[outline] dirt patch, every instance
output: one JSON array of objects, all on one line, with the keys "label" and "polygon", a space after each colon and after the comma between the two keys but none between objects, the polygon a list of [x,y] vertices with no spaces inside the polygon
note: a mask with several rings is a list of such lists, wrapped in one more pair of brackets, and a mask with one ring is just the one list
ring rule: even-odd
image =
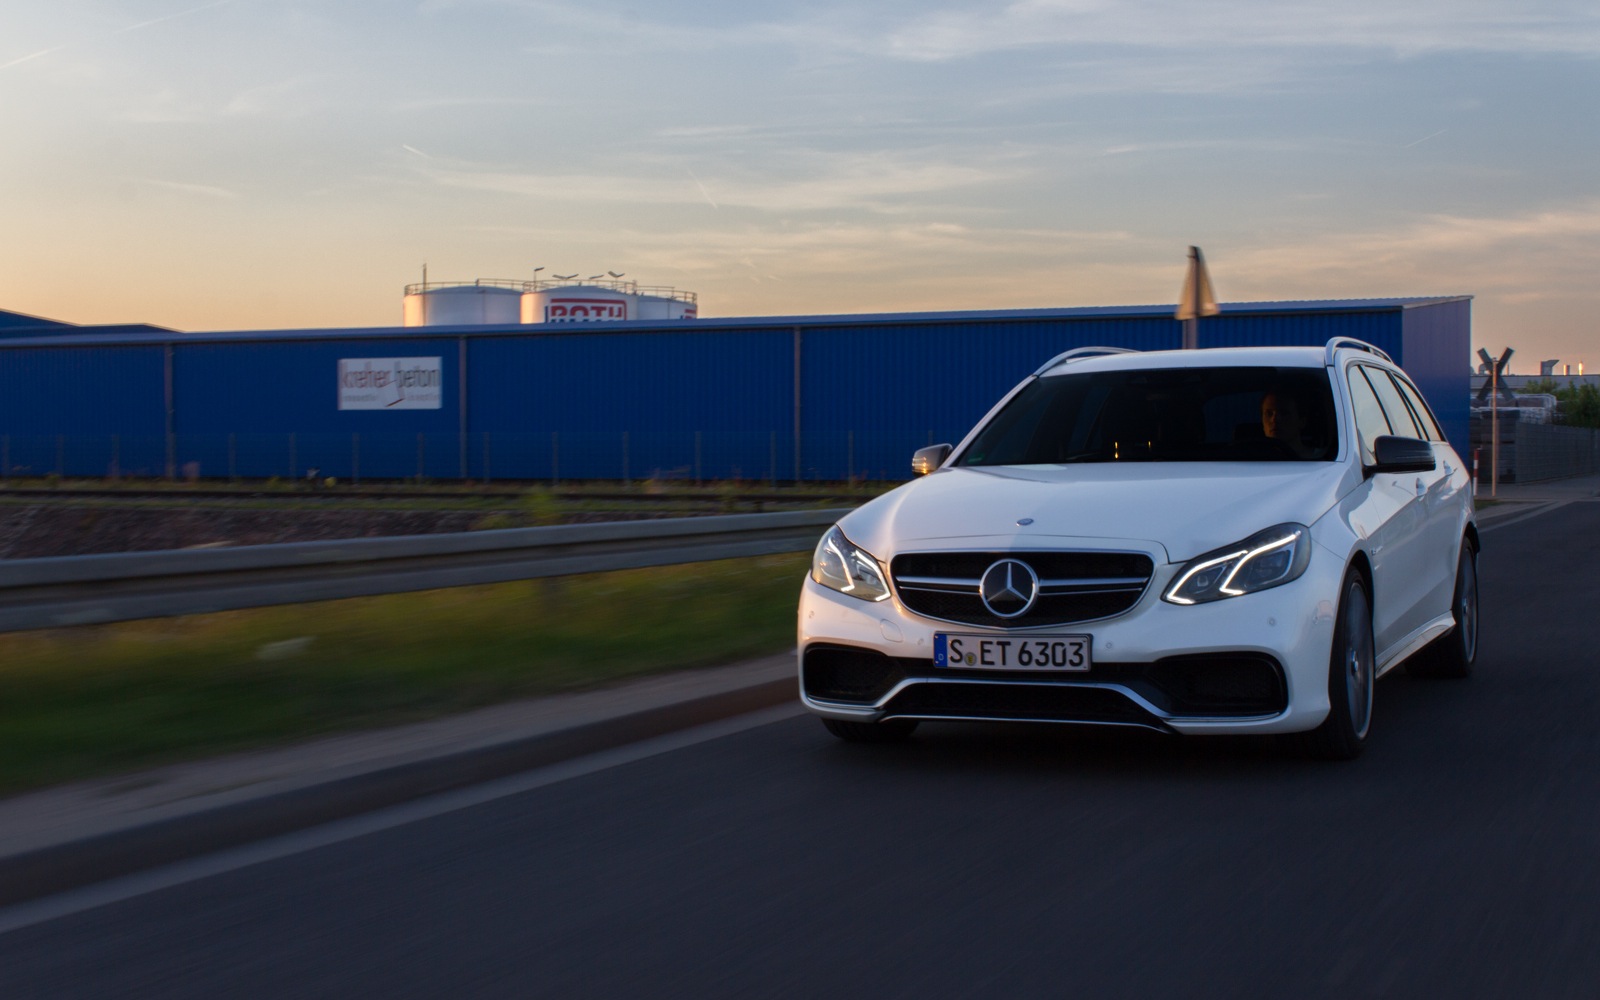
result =
[{"label": "dirt patch", "polygon": [[467,531],[484,518],[479,512],[436,512],[176,509],[133,509],[30,506],[6,509],[0,516],[0,558],[16,559],[97,553],[266,544],[270,543]]},{"label": "dirt patch", "polygon": [[[518,527],[535,524],[535,517],[518,513],[487,514],[481,511],[271,510],[196,507],[170,508],[95,506],[32,505],[0,508],[0,560],[118,552],[129,552],[460,532],[493,527]],[[681,513],[645,511],[593,511],[564,514],[555,519],[564,524],[685,516]]]}]

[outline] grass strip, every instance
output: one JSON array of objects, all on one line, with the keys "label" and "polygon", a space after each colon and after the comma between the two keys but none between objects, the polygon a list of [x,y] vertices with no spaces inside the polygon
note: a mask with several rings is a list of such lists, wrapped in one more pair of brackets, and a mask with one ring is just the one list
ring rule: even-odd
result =
[{"label": "grass strip", "polygon": [[326,733],[411,721],[516,698],[587,688],[652,673],[732,662],[792,647],[797,592],[810,557],[795,554],[337,601],[0,636],[0,794]]}]

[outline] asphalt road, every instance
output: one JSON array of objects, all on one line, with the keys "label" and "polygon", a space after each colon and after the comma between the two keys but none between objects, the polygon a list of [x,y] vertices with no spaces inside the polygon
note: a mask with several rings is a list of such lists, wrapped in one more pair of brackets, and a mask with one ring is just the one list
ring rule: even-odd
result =
[{"label": "asphalt road", "polygon": [[157,889],[0,934],[0,997],[610,997],[1068,997],[1584,997],[1600,996],[1600,667],[1594,654],[1600,502],[1579,502],[1487,533],[1483,563],[1484,635],[1477,676],[1462,683],[1389,676],[1378,687],[1373,743],[1356,763],[1310,763],[1262,741],[1205,742],[977,726],[926,727],[904,747],[860,747],[834,742],[813,718],[792,717],[389,828]]}]

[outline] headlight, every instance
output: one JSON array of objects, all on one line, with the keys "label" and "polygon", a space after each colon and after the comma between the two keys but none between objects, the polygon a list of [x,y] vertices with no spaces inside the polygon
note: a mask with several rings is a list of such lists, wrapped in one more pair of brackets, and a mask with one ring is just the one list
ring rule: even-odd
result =
[{"label": "headlight", "polygon": [[881,568],[873,557],[850,542],[836,525],[823,536],[814,554],[811,576],[818,583],[851,596],[870,601],[882,601],[890,596]]},{"label": "headlight", "polygon": [[1269,528],[1237,543],[1205,554],[1189,562],[1163,596],[1169,602],[1185,605],[1214,601],[1267,589],[1287,583],[1301,576],[1309,563],[1311,544],[1308,527],[1299,524],[1289,523]]}]

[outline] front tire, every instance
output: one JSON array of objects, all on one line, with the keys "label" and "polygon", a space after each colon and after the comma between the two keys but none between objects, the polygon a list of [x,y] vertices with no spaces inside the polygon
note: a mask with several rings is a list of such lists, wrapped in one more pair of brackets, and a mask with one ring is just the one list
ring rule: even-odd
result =
[{"label": "front tire", "polygon": [[822,723],[833,735],[848,742],[865,743],[888,743],[901,742],[908,738],[917,727],[918,720],[895,719],[881,722],[860,722],[823,718]]},{"label": "front tire", "polygon": [[1375,679],[1375,659],[1370,600],[1365,581],[1359,573],[1351,572],[1344,582],[1330,658],[1328,689],[1330,704],[1329,715],[1319,727],[1303,735],[1304,747],[1310,755],[1321,759],[1348,760],[1359,756],[1365,746],[1371,720]]}]

